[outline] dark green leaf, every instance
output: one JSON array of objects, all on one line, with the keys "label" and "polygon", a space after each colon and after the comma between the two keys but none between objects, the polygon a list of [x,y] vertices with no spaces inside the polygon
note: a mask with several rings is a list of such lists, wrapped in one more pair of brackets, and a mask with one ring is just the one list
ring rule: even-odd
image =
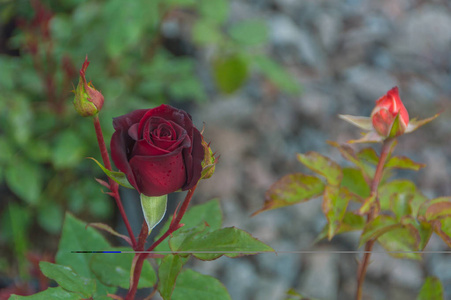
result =
[{"label": "dark green leaf", "polygon": [[296,80],[295,80],[293,75],[286,71],[280,64],[273,60],[265,56],[255,56],[253,62],[257,69],[265,76],[278,88],[282,91],[291,94],[296,95],[300,93],[301,91],[300,83]]},{"label": "dark green leaf", "polygon": [[440,281],[437,277],[433,277],[429,276],[431,277],[427,277],[423,285],[417,298],[417,300],[444,300],[443,287]]},{"label": "dark green leaf", "polygon": [[[196,205],[188,209],[181,221],[181,224],[185,224],[182,229],[183,231],[197,227],[207,224],[210,230],[216,230],[220,228],[222,224],[222,215],[220,205],[218,199],[214,199],[202,204]],[[171,217],[165,224],[160,230],[160,232],[156,238],[159,238],[168,230],[171,219]],[[158,251],[171,251],[167,243],[168,242],[163,242],[155,249]],[[177,236],[181,231],[179,230],[175,232],[174,231],[173,236]],[[199,229],[195,231],[200,231],[206,228]]]},{"label": "dark green leaf", "polygon": [[252,214],[255,215],[264,211],[287,206],[303,202],[320,195],[323,193],[325,186],[321,180],[316,177],[307,175],[300,173],[296,173],[294,174],[290,174],[283,177],[271,186],[265,194],[265,202],[263,208]]},{"label": "dark green leaf", "polygon": [[[100,281],[107,286],[118,286],[125,289],[129,289],[130,279],[130,275],[134,253],[101,253],[93,255],[90,262],[90,266],[93,272]],[[143,265],[140,280],[138,284],[138,288],[152,287],[156,281],[156,274],[149,262],[146,260]],[[131,248],[122,247],[120,248],[110,248],[111,251],[132,251]]]},{"label": "dark green leaf", "polygon": [[420,243],[420,237],[417,230],[412,226],[405,226],[407,227],[394,228],[387,232],[383,234],[378,238],[378,242],[388,251],[407,251],[404,253],[388,253],[392,256],[398,258],[406,258],[418,260],[421,260],[421,254],[417,253],[409,252],[410,251],[418,251],[419,241]]},{"label": "dark green leaf", "polygon": [[266,22],[262,20],[254,19],[250,19],[235,23],[230,27],[228,31],[231,37],[238,43],[242,45],[248,46],[259,45],[265,43],[268,37],[268,32]]},{"label": "dark green leaf", "polygon": [[47,289],[43,291],[30,296],[21,296],[13,295],[8,299],[11,300],[19,300],[23,299],[28,300],[47,300],[51,299],[72,300],[80,300],[80,294],[75,293],[66,291],[61,287],[58,287],[54,288],[47,288]]},{"label": "dark green leaf", "polygon": [[374,219],[367,224],[364,229],[361,236],[359,243],[359,248],[364,244],[371,239],[376,239],[383,234],[398,227],[402,227],[402,224],[397,222],[393,217],[385,215],[379,215]]},{"label": "dark green leaf", "polygon": [[92,296],[95,291],[96,287],[95,281],[81,276],[75,273],[70,267],[51,263],[43,261],[40,261],[39,265],[42,272],[45,276],[56,281],[60,286],[66,290],[73,292],[77,292],[81,294],[84,298],[88,298]]},{"label": "dark green leaf", "polygon": [[121,172],[113,171],[111,171],[107,169],[99,162],[95,159],[91,157],[87,157],[90,159],[94,161],[102,170],[108,177],[112,179],[119,184],[125,187],[132,189],[134,189],[134,187],[129,183],[127,178],[125,174]]},{"label": "dark green leaf", "polygon": [[158,272],[158,279],[159,277],[158,286],[158,290],[163,299],[167,300],[171,299],[171,296],[174,289],[177,277],[182,269],[183,265],[183,261],[181,257],[177,255],[166,255],[162,261],[159,267]]},{"label": "dark green leaf", "polygon": [[413,161],[407,157],[403,156],[395,156],[391,158],[390,158],[385,165],[385,168],[394,168],[409,169],[418,171],[420,169],[425,167],[426,165],[425,164],[417,163]]},{"label": "dark green leaf", "polygon": [[315,152],[309,152],[305,154],[297,154],[297,157],[300,162],[313,171],[325,177],[330,185],[338,186],[340,183],[342,178],[342,174],[340,166],[336,163],[327,157]]},{"label": "dark green leaf", "polygon": [[340,188],[332,186],[326,186],[325,191],[323,197],[322,209],[327,219],[329,224],[328,231],[328,239],[331,240],[338,230],[340,226],[341,222],[346,210],[348,203],[352,196],[346,188]]},{"label": "dark green leaf", "polygon": [[230,94],[236,91],[243,85],[247,78],[248,73],[246,61],[237,55],[233,55],[235,56],[221,57],[215,60],[213,64],[215,80],[219,88],[223,93]]},{"label": "dark green leaf", "polygon": [[365,180],[362,174],[361,170],[354,168],[343,168],[342,171],[343,177],[341,182],[341,186],[347,188],[351,192],[361,197],[360,202],[364,199],[370,197],[370,188],[368,184]]},{"label": "dark green leaf", "polygon": [[185,270],[178,276],[175,288],[171,300],[209,300],[213,299],[218,300],[232,300],[226,289],[222,283],[216,279],[210,276],[201,274],[192,270],[189,269]]},{"label": "dark green leaf", "polygon": [[[62,230],[61,238],[59,244],[56,256],[56,263],[62,265],[70,266],[76,273],[84,277],[91,278],[95,278],[94,274],[91,270],[89,264],[93,254],[84,254],[71,253],[71,251],[98,251],[110,249],[111,247],[104,237],[97,231],[90,227],[86,228],[86,224],[68,213],[66,215]],[[114,293],[117,288],[109,288],[97,281],[97,290],[96,295],[100,295],[108,293]]]},{"label": "dark green leaf", "polygon": [[[192,251],[194,256],[203,260],[212,260],[224,255],[231,257],[238,257],[244,255],[255,254],[261,252],[270,252],[274,251],[273,249],[250,235],[249,233],[234,227],[228,227],[205,233],[200,233],[193,235],[192,232],[185,234],[190,236],[188,238],[183,234],[172,237],[169,243],[172,251]],[[216,253],[200,253],[202,252],[218,252]]]},{"label": "dark green leaf", "polygon": [[16,156],[14,160],[10,164],[6,170],[5,174],[7,183],[9,188],[18,196],[29,204],[34,205],[38,203],[39,198],[41,194],[43,179],[43,173],[39,166],[28,161],[22,159]]}]

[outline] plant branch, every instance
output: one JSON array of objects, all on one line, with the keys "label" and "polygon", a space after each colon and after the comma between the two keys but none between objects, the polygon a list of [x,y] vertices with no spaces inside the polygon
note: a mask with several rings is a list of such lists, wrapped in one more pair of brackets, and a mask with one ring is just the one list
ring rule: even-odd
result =
[{"label": "plant branch", "polygon": [[[128,232],[130,238],[132,243],[133,249],[135,249],[137,245],[136,240],[127,217],[125,211],[123,207],[119,193],[119,187],[117,183],[109,177],[109,183],[112,194],[111,194],[115,200]],[[99,118],[97,113],[93,119],[98,143],[102,158],[104,164],[106,169],[112,171],[112,169],[107,149],[105,143],[100,123]]]},{"label": "plant branch", "polygon": [[[394,147],[392,147],[395,140],[394,138],[389,138],[384,140],[380,156],[373,179],[371,182],[371,197],[375,197],[375,204],[370,210],[367,216],[366,225],[379,214],[380,209],[380,205],[378,197],[378,188],[383,175],[384,166],[388,156]],[[365,245],[365,252],[362,261],[359,263],[357,275],[357,279],[356,300],[362,300],[362,291],[363,283],[365,279],[367,269],[370,261],[371,253],[373,247],[376,240],[371,238]]]},{"label": "plant branch", "polygon": [[[134,299],[136,293],[139,280],[141,273],[142,267],[145,260],[151,252],[163,241],[170,235],[177,230],[183,226],[180,222],[186,212],[195,190],[197,186],[197,183],[193,188],[189,190],[187,194],[179,211],[174,212],[173,218],[167,231],[156,241],[147,249],[146,253],[139,253],[134,255],[138,257],[135,267],[133,275],[133,282],[126,297],[126,300],[130,300]],[[144,223],[143,228],[144,230]]]}]

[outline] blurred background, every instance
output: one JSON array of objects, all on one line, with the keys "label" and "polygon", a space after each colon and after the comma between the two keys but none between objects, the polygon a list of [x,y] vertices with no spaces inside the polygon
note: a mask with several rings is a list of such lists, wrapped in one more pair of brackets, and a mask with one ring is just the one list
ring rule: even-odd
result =
[{"label": "blurred background", "polygon": [[[107,142],[113,131],[111,118],[139,108],[148,108],[167,103],[190,112],[198,129],[205,123],[204,135],[221,157],[214,176],[200,183],[192,204],[219,197],[224,213],[224,225],[241,227],[279,251],[314,250],[328,251],[357,249],[358,236],[351,233],[336,237],[330,242],[312,243],[326,223],[319,199],[249,217],[263,206],[265,190],[281,176],[295,172],[308,172],[295,159],[296,152],[316,151],[343,163],[340,153],[325,142],[330,140],[342,143],[359,136],[359,131],[337,118],[337,114],[369,115],[375,101],[396,85],[411,117],[425,118],[444,111],[436,121],[400,139],[396,152],[428,165],[419,172],[400,172],[396,175],[414,180],[428,197],[451,195],[451,149],[447,141],[451,136],[450,108],[451,84],[451,3],[446,0],[329,0],[151,0],[124,1],[118,0],[52,0],[0,0],[0,299],[11,293],[29,293],[39,290],[38,260],[52,260],[56,251],[65,211],[69,211],[87,222],[105,222],[125,232],[113,200],[104,194],[94,177],[104,178],[97,166],[84,157],[100,157],[91,120],[79,117],[73,109],[71,91],[78,81],[78,72],[87,54],[91,63],[86,76],[106,98],[100,117]],[[356,254],[289,254],[265,254],[237,259],[221,258],[213,262],[190,261],[190,266],[203,273],[217,277],[224,283],[233,299],[284,299],[289,288],[322,299],[351,299],[355,292]],[[451,300],[451,254],[427,254],[422,261],[396,260],[385,254],[373,254],[364,289],[368,299],[414,299],[426,275],[435,275],[441,279],[447,298]],[[140,230],[141,218],[137,194],[123,194],[128,214],[136,215],[135,231]],[[447,250],[442,240],[434,236],[426,250]],[[184,195],[174,194],[173,205]],[[112,244],[119,245],[120,241],[110,238]]]}]

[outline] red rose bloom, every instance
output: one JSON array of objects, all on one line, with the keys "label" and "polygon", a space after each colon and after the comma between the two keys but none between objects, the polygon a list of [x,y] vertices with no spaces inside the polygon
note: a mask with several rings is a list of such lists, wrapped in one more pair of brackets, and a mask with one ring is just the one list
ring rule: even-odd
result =
[{"label": "red rose bloom", "polygon": [[403,134],[408,125],[409,121],[409,117],[408,113],[399,96],[398,89],[397,87],[394,87],[385,95],[376,101],[376,105],[371,114],[372,123],[374,128],[380,135],[385,137],[389,135],[391,129],[394,121],[399,113],[400,129],[397,133],[397,135]]},{"label": "red rose bloom", "polygon": [[181,189],[187,190],[193,187],[200,179],[202,168],[201,164],[204,157],[204,150],[202,144],[202,137],[200,133],[193,125],[191,117],[188,113],[168,105],[161,105],[157,108],[137,110],[114,119],[113,124],[115,131],[111,140],[111,152],[114,163],[121,172],[125,173],[129,182],[139,193],[152,197],[164,195]]}]

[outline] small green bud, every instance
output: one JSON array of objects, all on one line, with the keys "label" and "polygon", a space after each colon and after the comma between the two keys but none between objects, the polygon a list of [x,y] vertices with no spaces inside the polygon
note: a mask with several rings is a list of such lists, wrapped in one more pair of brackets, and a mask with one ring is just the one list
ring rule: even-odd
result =
[{"label": "small green bud", "polygon": [[215,170],[215,165],[217,164],[218,160],[219,157],[215,157],[215,153],[213,153],[210,147],[210,144],[206,142],[202,135],[202,145],[204,149],[204,159],[202,162],[202,172],[201,179],[207,179],[211,177],[214,174]]},{"label": "small green bud", "polygon": [[103,105],[104,101],[104,97],[100,92],[95,89],[91,82],[87,82],[85,77],[85,73],[89,63],[86,56],[85,62],[84,62],[80,71],[80,77],[79,82],[75,91],[74,105],[75,109],[80,115],[84,117],[93,116],[97,114],[101,109]]}]

